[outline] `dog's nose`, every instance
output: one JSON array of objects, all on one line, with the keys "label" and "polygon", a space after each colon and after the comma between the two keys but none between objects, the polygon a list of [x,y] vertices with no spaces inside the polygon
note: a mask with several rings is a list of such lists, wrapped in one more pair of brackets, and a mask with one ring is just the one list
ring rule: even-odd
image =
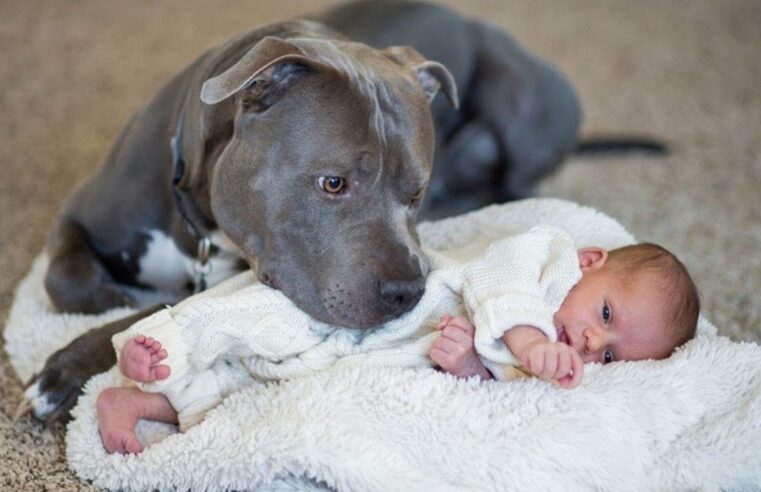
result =
[{"label": "dog's nose", "polygon": [[422,276],[414,280],[394,280],[380,281],[379,286],[380,296],[387,311],[389,318],[395,318],[413,308],[418,302],[422,296],[425,290],[425,278]]}]

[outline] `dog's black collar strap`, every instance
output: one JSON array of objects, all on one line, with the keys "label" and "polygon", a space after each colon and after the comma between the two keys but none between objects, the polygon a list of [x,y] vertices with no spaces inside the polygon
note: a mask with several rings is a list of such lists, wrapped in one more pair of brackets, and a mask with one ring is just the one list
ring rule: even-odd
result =
[{"label": "dog's black collar strap", "polygon": [[207,286],[206,278],[211,270],[211,263],[208,261],[212,244],[209,235],[202,230],[200,224],[203,220],[193,220],[192,214],[199,218],[200,213],[193,201],[189,199],[179,185],[185,173],[185,163],[182,153],[182,139],[185,110],[184,107],[179,116],[175,133],[170,141],[173,164],[172,191],[178,211],[187,225],[189,230],[197,242],[197,252],[193,267],[195,276],[194,283],[194,293],[203,292]]}]

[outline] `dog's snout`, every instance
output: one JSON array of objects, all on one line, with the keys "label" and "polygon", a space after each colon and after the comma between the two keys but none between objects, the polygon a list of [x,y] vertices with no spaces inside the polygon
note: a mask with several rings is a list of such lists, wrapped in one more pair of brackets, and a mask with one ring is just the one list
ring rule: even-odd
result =
[{"label": "dog's snout", "polygon": [[380,282],[379,285],[380,296],[387,310],[389,317],[396,317],[413,308],[418,302],[424,293],[425,287],[425,278],[421,276],[413,280],[389,280]]}]

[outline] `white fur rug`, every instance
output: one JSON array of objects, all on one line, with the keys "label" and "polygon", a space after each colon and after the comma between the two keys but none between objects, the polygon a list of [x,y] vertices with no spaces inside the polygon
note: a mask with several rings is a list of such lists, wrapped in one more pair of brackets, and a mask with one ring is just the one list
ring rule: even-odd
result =
[{"label": "white fur rug", "polygon": [[[565,391],[533,378],[509,383],[464,381],[427,369],[375,369],[328,371],[313,377],[276,384],[253,386],[230,397],[202,423],[183,434],[164,424],[142,423],[137,431],[148,447],[138,456],[107,455],[101,446],[94,415],[94,402],[100,390],[118,381],[113,371],[91,379],[67,429],[67,457],[72,470],[81,478],[108,489],[142,490],[161,489],[241,489],[313,490],[327,487],[342,490],[507,490],[582,489],[634,490],[761,489],[761,347],[752,343],[736,343],[715,335],[715,327],[701,318],[698,337],[667,360],[619,363],[587,367],[581,387]],[[617,222],[596,211],[559,200],[540,199],[487,208],[465,216],[420,226],[421,239],[439,250],[457,246],[476,235],[494,237],[525,230],[539,223],[567,228],[581,246],[592,244],[612,248],[634,240]],[[53,314],[41,285],[46,259],[41,257],[19,287],[5,332],[6,348],[19,377],[24,380],[41,367],[46,355],[86,329],[127,312],[123,310],[98,317]]]}]

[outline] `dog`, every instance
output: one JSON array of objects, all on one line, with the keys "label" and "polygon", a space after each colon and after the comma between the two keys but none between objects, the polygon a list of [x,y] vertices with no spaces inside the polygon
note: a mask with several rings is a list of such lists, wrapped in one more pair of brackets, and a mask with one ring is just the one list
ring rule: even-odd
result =
[{"label": "dog", "polygon": [[[99,173],[72,196],[54,225],[48,240],[50,263],[44,285],[59,310],[92,313],[136,303],[129,286],[172,293],[173,299],[179,299],[251,266],[261,282],[282,291],[299,307],[320,321],[359,328],[371,327],[409,311],[421,297],[428,268],[414,228],[418,217],[437,218],[530,194],[539,178],[554,169],[575,146],[581,114],[575,92],[564,77],[495,28],[460,16],[445,8],[419,2],[364,0],[298,21],[274,24],[245,33],[206,53],[170,81],[126,126]],[[153,308],[86,333],[51,356],[25,392],[34,416],[49,423],[66,417],[87,378],[115,364],[110,337],[158,308]],[[460,112],[449,109],[458,105],[458,86],[465,89]],[[440,90],[447,100],[438,99],[428,106]]]}]

